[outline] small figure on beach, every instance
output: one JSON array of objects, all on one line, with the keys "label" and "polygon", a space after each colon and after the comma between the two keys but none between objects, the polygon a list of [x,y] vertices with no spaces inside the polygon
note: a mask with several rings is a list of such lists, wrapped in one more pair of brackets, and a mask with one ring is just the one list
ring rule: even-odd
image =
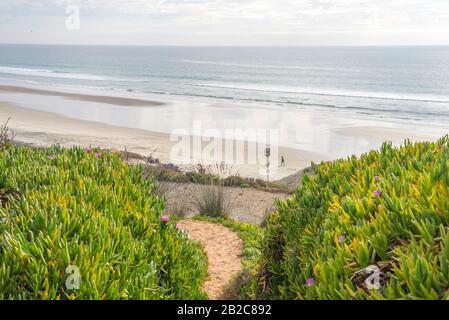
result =
[{"label": "small figure on beach", "polygon": [[285,167],[285,160],[284,156],[281,156],[281,167]]}]

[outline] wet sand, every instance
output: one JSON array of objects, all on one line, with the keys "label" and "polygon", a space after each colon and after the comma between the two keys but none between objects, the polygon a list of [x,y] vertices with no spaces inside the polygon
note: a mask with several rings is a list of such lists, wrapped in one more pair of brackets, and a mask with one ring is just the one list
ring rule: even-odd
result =
[{"label": "wet sand", "polygon": [[[15,130],[17,141],[37,146],[50,146],[56,144],[63,146],[91,146],[128,151],[144,156],[150,155],[164,163],[173,163],[189,171],[198,164],[214,165],[231,158],[245,161],[231,161],[232,171],[246,177],[266,179],[266,161],[263,153],[265,145],[257,145],[257,161],[248,161],[250,151],[254,157],[254,145],[240,144],[237,149],[237,140],[231,141],[225,134],[210,141],[203,137],[199,144],[194,144],[200,136],[207,136],[207,130],[212,128],[221,133],[229,129],[277,129],[279,133],[278,142],[281,146],[274,146],[271,158],[270,180],[276,180],[293,175],[314,163],[341,158],[379,148],[383,141],[390,141],[397,145],[408,139],[415,141],[435,140],[449,132],[446,128],[414,127],[385,122],[280,108],[272,109],[257,105],[248,107],[237,104],[222,105],[217,102],[206,102],[191,98],[134,94],[128,92],[121,96],[108,96],[109,92],[69,91],[61,92],[38,88],[20,87],[7,84],[0,85],[0,124],[11,118],[10,127]],[[191,144],[189,153],[178,156],[174,151],[183,139]],[[207,147],[221,145],[223,150],[220,160]],[[198,121],[204,125],[203,130],[186,130]],[[176,137],[170,136],[179,128],[184,132]],[[286,161],[285,166],[280,166],[282,155]],[[228,144],[234,145],[230,150]]]},{"label": "wet sand", "polygon": [[157,101],[152,101],[137,99],[120,97],[93,95],[64,92],[46,90],[13,86],[0,85],[0,93],[19,93],[40,95],[62,97],[67,99],[80,101],[100,103],[119,106],[132,107],[139,107],[160,106],[165,104]]},{"label": "wet sand", "polygon": [[[68,118],[56,114],[19,107],[9,103],[0,102],[0,123],[4,123],[10,117],[9,126],[16,132],[15,140],[21,142],[35,146],[43,147],[58,144],[65,147],[78,146],[93,146],[108,149],[125,150],[144,156],[150,155],[164,163],[174,163],[186,169],[191,169],[199,163],[213,163],[213,158],[209,159],[201,153],[202,160],[195,156],[193,151],[188,165],[186,159],[174,159],[171,155],[172,149],[179,141],[171,141],[169,134],[154,132],[138,129],[120,127],[99,123]],[[277,168],[271,171],[270,179],[276,180],[310,166],[312,161],[318,163],[322,160],[327,160],[325,156],[320,154],[283,147],[279,147],[278,158],[282,155],[287,159],[286,166]],[[232,171],[244,177],[265,178],[261,173],[264,169],[263,164],[236,164],[232,166]],[[243,152],[248,153],[248,145],[245,144]],[[219,141],[225,145],[226,141]]]}]

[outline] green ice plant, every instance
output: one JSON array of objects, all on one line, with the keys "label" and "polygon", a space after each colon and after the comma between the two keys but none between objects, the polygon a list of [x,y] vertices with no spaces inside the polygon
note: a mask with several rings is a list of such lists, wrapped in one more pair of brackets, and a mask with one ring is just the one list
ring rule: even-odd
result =
[{"label": "green ice plant", "polygon": [[[306,178],[291,198],[278,204],[279,211],[269,219],[263,244],[263,252],[259,270],[259,285],[256,293],[258,298],[279,299],[449,299],[449,138],[445,136],[436,142],[411,143],[407,140],[402,147],[396,148],[386,142],[379,151],[371,151],[358,158],[354,156],[346,159],[314,166],[315,176]],[[374,288],[369,286],[370,275],[378,278],[378,286]],[[376,274],[367,271],[378,270]]]},{"label": "green ice plant", "polygon": [[[200,288],[207,272],[207,262],[202,249],[177,230],[167,217],[161,215],[165,200],[156,194],[154,181],[143,179],[142,168],[121,162],[118,155],[94,149],[70,148],[31,149],[27,147],[11,146],[0,152],[0,190],[8,190],[7,201],[0,202],[0,299],[206,299]],[[71,287],[69,282],[71,266],[79,271],[79,287]]]}]

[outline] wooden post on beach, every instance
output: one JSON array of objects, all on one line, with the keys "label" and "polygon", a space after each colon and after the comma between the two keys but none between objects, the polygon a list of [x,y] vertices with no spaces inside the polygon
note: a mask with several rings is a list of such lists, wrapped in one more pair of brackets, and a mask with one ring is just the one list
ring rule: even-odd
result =
[{"label": "wooden post on beach", "polygon": [[269,172],[270,161],[269,159],[271,154],[271,150],[268,146],[265,150],[266,161],[267,171],[267,182],[269,182],[269,178],[270,170]]}]

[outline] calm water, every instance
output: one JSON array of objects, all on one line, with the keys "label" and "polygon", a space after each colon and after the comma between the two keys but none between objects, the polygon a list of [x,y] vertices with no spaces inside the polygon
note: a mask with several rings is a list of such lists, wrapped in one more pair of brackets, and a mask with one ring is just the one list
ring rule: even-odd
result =
[{"label": "calm water", "polygon": [[0,45],[0,78],[31,81],[38,84],[96,88],[144,93],[154,93],[212,98],[227,101],[233,100],[242,103],[261,104],[276,108],[280,106],[294,110],[301,109],[376,119],[380,118],[411,123],[449,124],[449,47],[385,47],[279,48],[215,48],[181,47],[44,46]]}]

